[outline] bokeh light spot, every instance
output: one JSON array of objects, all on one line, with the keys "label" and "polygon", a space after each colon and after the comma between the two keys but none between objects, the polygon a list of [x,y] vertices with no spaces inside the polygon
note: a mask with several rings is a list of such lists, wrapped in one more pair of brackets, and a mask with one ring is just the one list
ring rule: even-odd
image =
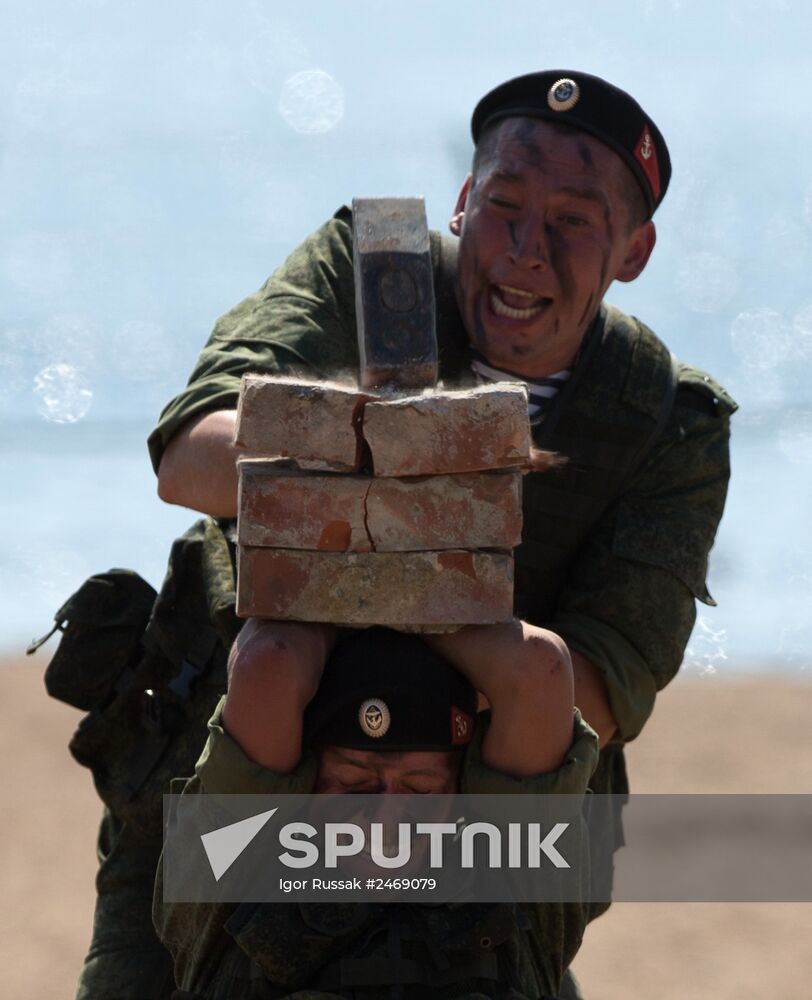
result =
[{"label": "bokeh light spot", "polygon": [[46,420],[56,423],[76,423],[86,415],[92,403],[93,395],[83,375],[74,366],[64,363],[56,363],[43,368],[34,378],[34,394],[36,398],[38,411]]},{"label": "bokeh light spot", "polygon": [[284,120],[293,130],[302,134],[319,134],[329,131],[341,121],[344,113],[344,91],[332,76],[320,69],[309,69],[294,74],[285,80],[278,104],[278,109]]}]

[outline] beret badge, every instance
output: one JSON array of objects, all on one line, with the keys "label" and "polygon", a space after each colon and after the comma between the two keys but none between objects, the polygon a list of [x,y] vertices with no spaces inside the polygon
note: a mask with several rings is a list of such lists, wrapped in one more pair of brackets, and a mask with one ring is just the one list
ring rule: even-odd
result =
[{"label": "beret badge", "polygon": [[570,110],[576,105],[580,97],[580,89],[577,83],[573,80],[569,78],[562,78],[555,82],[548,91],[547,100],[549,106],[552,110],[561,112]]},{"label": "beret badge", "polygon": [[361,704],[358,715],[358,720],[361,728],[368,737],[375,739],[383,737],[390,727],[391,717],[387,704],[382,699],[368,699]]}]

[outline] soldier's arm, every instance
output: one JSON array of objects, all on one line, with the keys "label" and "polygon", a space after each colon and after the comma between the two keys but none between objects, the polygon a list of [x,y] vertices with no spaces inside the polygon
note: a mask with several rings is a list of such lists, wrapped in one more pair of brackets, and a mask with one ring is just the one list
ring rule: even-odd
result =
[{"label": "soldier's arm", "polygon": [[191,419],[174,434],[163,452],[158,470],[158,495],[166,503],[181,505],[217,517],[231,518],[237,516],[237,458],[246,452],[233,444],[236,410],[228,409],[205,413]]},{"label": "soldier's arm", "polygon": [[[695,601],[714,604],[706,588],[707,561],[725,503],[729,472],[729,418],[736,405],[718,384],[691,369],[683,369],[672,416],[656,449],[617,502],[603,516],[583,544],[563,586],[556,613],[548,627],[564,638],[571,652],[592,664],[605,685],[609,711],[617,726],[617,737],[625,741],[638,735],[652,709],[656,694],[677,673],[696,618]],[[598,714],[589,719],[590,708],[584,707],[585,717],[599,725]]]},{"label": "soldier's arm", "polygon": [[450,634],[428,635],[423,637],[444,655],[488,700],[491,710],[491,721],[482,749],[483,761],[494,770],[518,777],[554,771],[562,762],[571,744],[574,708],[572,666],[567,648],[560,638],[547,630],[515,620],[506,624],[469,627]]},{"label": "soldier's arm", "polygon": [[597,732],[600,748],[608,744],[617,733],[617,723],[613,714],[605,678],[596,665],[584,655],[570,647],[569,651],[573,668],[575,705],[579,708],[584,719]]},{"label": "soldier's arm", "polygon": [[[153,920],[158,936],[173,958],[177,986],[191,995],[203,994],[210,990],[220,974],[249,980],[251,962],[249,957],[238,948],[232,930],[225,927],[236,908],[234,904],[168,902],[163,899],[163,859],[158,866],[153,905]],[[195,775],[186,781],[182,791],[184,799],[203,794],[221,796],[233,794],[272,795],[302,794],[314,791],[318,763],[312,753],[306,753],[290,773],[284,774],[261,765],[226,730],[223,719],[225,699],[220,702],[209,723],[209,737],[195,768]],[[211,828],[223,825],[233,819],[221,812],[221,801],[213,809]],[[213,965],[213,960],[227,954],[228,961]],[[232,676],[236,667],[232,662]]]},{"label": "soldier's arm", "polygon": [[[466,749],[461,775],[460,791],[464,794],[495,795],[532,795],[539,811],[544,810],[540,796],[554,795],[556,822],[563,818],[570,823],[566,856],[573,870],[567,873],[567,898],[547,898],[546,902],[518,905],[518,912],[531,921],[530,934],[536,948],[545,956],[545,963],[549,963],[551,977],[558,980],[580,946],[589,914],[588,896],[590,863],[589,852],[589,835],[582,810],[583,799],[598,761],[598,748],[596,735],[576,711],[570,718],[568,749],[558,767],[550,772],[519,777],[500,772],[487,765],[484,750],[489,731],[487,713],[480,715],[474,739]],[[566,809],[562,796],[572,796],[571,805]],[[578,879],[581,899],[572,894]]]},{"label": "soldier's arm", "polygon": [[251,761],[279,775],[288,775],[299,765],[302,755],[302,731],[304,710],[315,694],[328,656],[336,638],[336,630],[333,626],[310,623],[263,621],[251,618],[243,627],[231,650],[228,666],[228,689],[222,712],[222,726]]},{"label": "soldier's arm", "polygon": [[232,516],[236,511],[236,479],[235,460],[238,453],[233,444],[233,425],[242,376],[247,373],[296,374],[322,380],[357,370],[352,238],[347,209],[342,210],[291,254],[259,291],[248,297],[218,320],[184,390],[166,406],[148,442],[152,464],[159,478],[159,495],[168,502],[185,505],[215,516]]}]

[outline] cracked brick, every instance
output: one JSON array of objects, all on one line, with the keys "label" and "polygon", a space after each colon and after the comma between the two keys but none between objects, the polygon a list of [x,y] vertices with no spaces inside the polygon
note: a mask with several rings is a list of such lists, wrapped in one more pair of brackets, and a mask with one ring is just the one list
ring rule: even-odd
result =
[{"label": "cracked brick", "polygon": [[343,552],[348,551],[370,552],[372,545],[366,526],[364,499],[372,481],[369,477],[301,471],[282,463],[263,460],[241,460],[239,464],[239,500],[238,541],[242,545]]},{"label": "cracked brick", "polygon": [[531,439],[527,408],[527,396],[525,385],[506,382],[464,390],[436,390],[413,396],[372,401],[365,405],[363,415],[363,435],[369,447],[376,476],[396,477],[468,472],[527,466],[530,460]]},{"label": "cracked brick", "polygon": [[366,501],[369,532],[377,551],[439,550],[446,549],[512,549],[521,539],[522,521],[521,498],[521,472],[495,472],[408,478],[374,478]]},{"label": "cracked brick", "polygon": [[238,541],[244,545],[329,551],[415,551],[453,549],[510,549],[520,542],[522,522],[520,472],[479,473],[406,479],[388,479],[320,473],[304,473],[279,463],[244,459],[240,464],[240,489]]},{"label": "cracked brick", "polygon": [[290,458],[301,468],[345,472],[357,471],[363,463],[365,449],[359,426],[364,402],[373,397],[354,388],[336,384],[264,375],[245,375],[242,382],[234,441],[256,455]]}]

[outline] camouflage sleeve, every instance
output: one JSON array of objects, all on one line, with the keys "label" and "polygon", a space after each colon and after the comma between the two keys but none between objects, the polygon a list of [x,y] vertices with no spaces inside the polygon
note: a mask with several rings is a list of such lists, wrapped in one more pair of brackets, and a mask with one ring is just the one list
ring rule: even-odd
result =
[{"label": "camouflage sleeve", "polygon": [[[207,995],[216,963],[217,975],[233,982],[244,980],[245,990],[249,988],[250,960],[234,943],[224,927],[236,908],[235,904],[165,902],[163,898],[162,862],[158,867],[153,903],[153,921],[160,940],[173,957],[176,983],[182,989]],[[222,727],[221,718],[223,702],[222,698],[208,724],[209,737],[195,768],[195,775],[184,783],[172,782],[174,793],[182,783],[181,795],[218,794],[296,794],[313,790],[316,776],[316,763],[313,755],[306,755],[297,769],[288,775],[279,775],[253,762]]]},{"label": "camouflage sleeve", "polygon": [[[589,839],[585,816],[584,798],[599,755],[597,735],[582,718],[577,708],[574,713],[572,745],[558,770],[524,778],[516,778],[493,770],[483,763],[481,756],[482,741],[487,730],[488,713],[482,713],[484,723],[477,726],[474,740],[467,749],[461,781],[461,793],[485,794],[574,795],[572,811],[567,818],[575,835],[568,845],[568,856],[574,875],[579,878],[580,900],[571,898],[519,905],[522,920],[528,928],[527,945],[532,951],[532,962],[549,983],[558,983],[578,950],[589,918],[590,906],[588,902],[590,872]],[[557,800],[555,812],[556,820],[561,819],[561,802]],[[543,815],[543,799],[538,804],[538,816]],[[570,882],[568,891],[572,892],[574,883]]]},{"label": "camouflage sleeve", "polygon": [[676,675],[696,618],[695,600],[714,605],[705,583],[709,554],[725,504],[729,472],[729,419],[737,404],[707,375],[683,365],[673,411],[661,440],[618,501],[607,511],[583,545],[567,578],[551,627],[573,648],[595,663],[606,679],[610,703],[621,740],[627,741],[638,735],[652,710],[656,693]]},{"label": "camouflage sleeve", "polygon": [[462,794],[561,794],[584,795],[598,760],[598,738],[594,731],[582,718],[580,713],[576,708],[573,721],[573,740],[565,758],[557,770],[524,778],[516,778],[494,770],[482,761],[482,745],[487,728],[489,713],[481,713],[474,738],[467,748],[462,769],[460,790]]},{"label": "camouflage sleeve", "polygon": [[209,735],[207,742],[195,767],[195,772],[204,792],[211,794],[299,794],[311,792],[314,788],[317,774],[317,764],[315,756],[310,752],[306,752],[297,768],[288,775],[280,775],[256,763],[247,756],[239,745],[223,728],[221,718],[225,697],[218,704],[208,725]]},{"label": "camouflage sleeve", "polygon": [[241,378],[245,372],[307,372],[323,379],[357,368],[352,240],[349,209],[344,208],[296,249],[260,290],[245,299],[218,320],[184,390],[165,407],[147,443],[156,473],[165,446],[179,427],[191,418],[210,410],[236,408]]}]

